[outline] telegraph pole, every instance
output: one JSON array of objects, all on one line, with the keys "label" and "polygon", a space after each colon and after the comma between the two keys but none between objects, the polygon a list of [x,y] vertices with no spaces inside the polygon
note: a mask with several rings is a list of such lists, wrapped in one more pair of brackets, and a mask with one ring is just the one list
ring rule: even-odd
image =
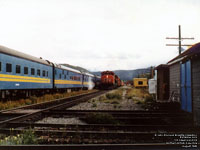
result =
[{"label": "telegraph pole", "polygon": [[179,44],[166,44],[166,46],[178,46],[179,48],[179,56],[181,53],[181,46],[193,46],[190,44],[181,44],[181,40],[186,40],[184,39],[190,40],[194,40],[193,36],[192,38],[182,38],[181,35],[181,27],[179,24],[178,29],[178,38],[174,37],[166,37],[166,39],[174,39],[179,40]]},{"label": "telegraph pole", "polygon": [[181,26],[179,24],[179,54],[181,54]]}]

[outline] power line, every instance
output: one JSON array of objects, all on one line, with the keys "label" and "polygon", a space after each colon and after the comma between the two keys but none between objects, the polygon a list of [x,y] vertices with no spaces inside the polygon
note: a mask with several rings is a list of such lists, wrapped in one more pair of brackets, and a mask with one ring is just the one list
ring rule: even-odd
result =
[{"label": "power line", "polygon": [[181,27],[179,24],[178,29],[178,38],[174,37],[166,37],[166,39],[173,39],[174,40],[175,39],[179,41],[179,43],[177,44],[166,44],[166,46],[178,46],[179,48],[179,54],[181,54],[181,46],[193,46],[190,44],[181,44],[181,41],[184,40],[194,40],[194,38],[193,37],[189,38],[186,37],[184,38],[181,37]]}]

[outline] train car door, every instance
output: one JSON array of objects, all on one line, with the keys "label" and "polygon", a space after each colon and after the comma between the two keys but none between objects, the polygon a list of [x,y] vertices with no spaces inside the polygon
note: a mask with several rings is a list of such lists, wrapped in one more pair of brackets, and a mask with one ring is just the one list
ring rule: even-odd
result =
[{"label": "train car door", "polygon": [[192,104],[191,87],[191,63],[189,59],[188,61],[182,64],[181,65],[181,106],[182,110],[189,112],[192,112]]}]

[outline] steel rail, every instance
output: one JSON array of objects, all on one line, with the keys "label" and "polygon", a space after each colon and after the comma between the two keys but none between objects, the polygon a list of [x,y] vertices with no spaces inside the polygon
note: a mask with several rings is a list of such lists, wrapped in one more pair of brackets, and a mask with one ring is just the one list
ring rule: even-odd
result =
[{"label": "steel rail", "polygon": [[[166,134],[166,136],[161,137],[157,136],[157,140],[161,140],[164,138],[170,139],[169,138],[175,139],[180,135],[184,134],[188,134],[192,135],[193,134],[197,135],[199,133],[189,132],[183,132],[179,133],[175,132],[168,132],[166,133],[165,131],[161,132],[147,131],[141,132],[137,131],[131,132],[133,131],[117,131],[119,132],[113,131],[75,131],[57,130],[45,130],[37,129],[33,131],[35,132],[34,133],[40,136],[52,136],[58,138],[68,138],[66,137],[74,138],[78,137],[85,138],[90,138],[94,139],[95,138],[114,139],[124,139],[124,138],[128,140],[133,139],[143,140],[152,141],[152,136],[156,142],[156,135],[159,134]],[[6,128],[0,128],[0,132],[4,134],[19,134],[24,132],[24,129],[11,129],[13,130]],[[171,136],[173,134],[177,134],[177,137],[175,136]],[[168,134],[169,136],[167,136]]]}]

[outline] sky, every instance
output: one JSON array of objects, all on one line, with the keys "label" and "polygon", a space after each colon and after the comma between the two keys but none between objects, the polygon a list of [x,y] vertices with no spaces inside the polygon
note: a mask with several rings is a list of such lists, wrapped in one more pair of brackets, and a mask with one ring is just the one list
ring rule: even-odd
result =
[{"label": "sky", "polygon": [[200,42],[200,0],[0,0],[0,45],[8,47],[33,56],[39,57],[57,63],[65,63],[86,68],[91,71],[118,70],[129,70],[148,67],[166,63],[173,58],[178,55],[178,48],[166,46],[166,44],[178,44],[178,40],[167,40],[166,37],[178,37],[178,25],[181,25],[182,37],[194,37],[196,40],[183,40],[182,44],[192,44]]}]

